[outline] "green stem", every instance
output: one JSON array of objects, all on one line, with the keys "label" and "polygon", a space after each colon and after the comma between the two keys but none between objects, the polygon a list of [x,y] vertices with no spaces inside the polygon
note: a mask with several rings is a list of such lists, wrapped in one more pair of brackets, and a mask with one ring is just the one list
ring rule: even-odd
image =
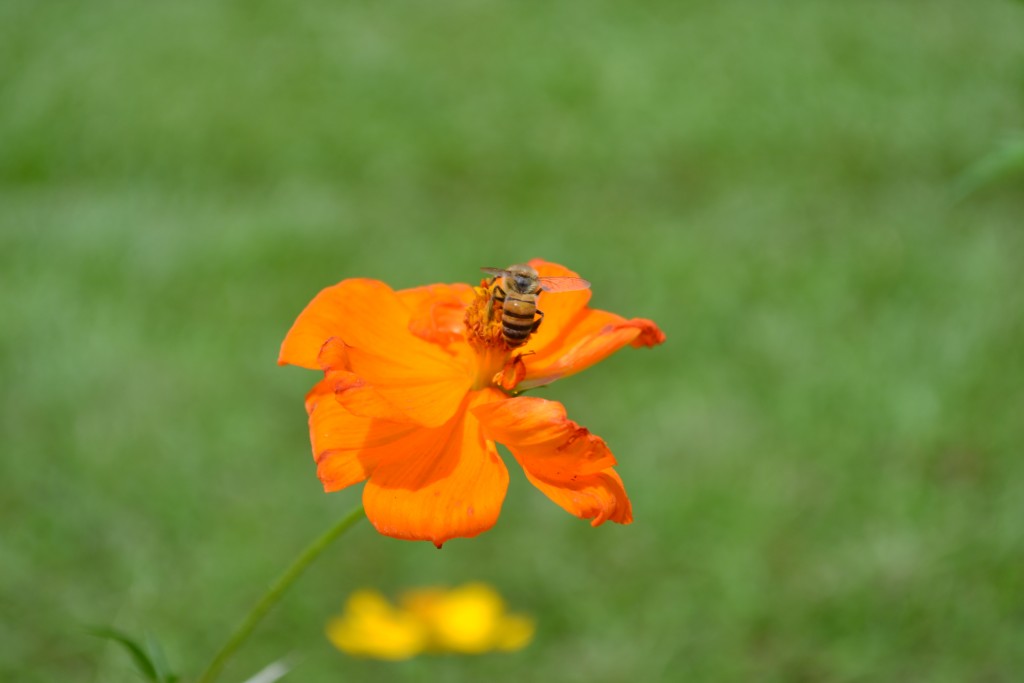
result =
[{"label": "green stem", "polygon": [[199,679],[198,683],[211,683],[216,679],[227,660],[241,646],[264,616],[303,572],[326,548],[333,541],[342,535],[365,515],[363,508],[359,506],[311,543],[270,587],[239,625],[227,642],[223,645]]}]

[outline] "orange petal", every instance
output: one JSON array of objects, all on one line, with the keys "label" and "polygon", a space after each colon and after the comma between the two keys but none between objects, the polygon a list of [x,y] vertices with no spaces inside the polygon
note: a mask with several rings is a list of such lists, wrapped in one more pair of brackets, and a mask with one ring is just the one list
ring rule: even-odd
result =
[{"label": "orange petal", "polygon": [[347,347],[348,356],[352,370],[393,406],[421,424],[431,427],[441,426],[454,415],[474,379],[475,367],[465,356],[453,356],[437,345],[410,334],[408,329],[410,313],[393,291],[382,283],[374,281],[355,281],[355,285],[346,300],[345,313],[353,323],[341,335]]},{"label": "orange petal", "polygon": [[402,422],[410,421],[408,417],[388,401],[383,396],[356,374],[342,368],[348,367],[348,349],[339,338],[335,337],[327,341],[322,348],[318,362],[325,370],[325,380],[321,384],[326,383],[330,390],[334,392],[337,401],[353,414],[364,417],[373,417]]},{"label": "orange petal", "polygon": [[500,392],[483,391],[468,395],[458,414],[446,424],[436,429],[420,429],[392,445],[404,453],[404,457],[379,464],[364,487],[363,500],[367,516],[380,533],[403,539],[432,541],[437,547],[453,537],[472,537],[490,528],[497,520],[508,484],[508,474],[491,441],[485,439],[477,419],[465,411],[481,401],[494,401]]},{"label": "orange petal", "polygon": [[336,491],[366,479],[376,466],[396,455],[392,444],[422,429],[415,425],[392,422],[354,415],[331,396],[325,393],[322,387],[330,387],[330,380],[323,380],[312,393],[320,397],[312,406],[309,419],[311,443],[314,457],[317,463],[317,473],[327,492]]},{"label": "orange petal", "polygon": [[502,370],[496,374],[492,379],[492,383],[503,388],[507,391],[512,391],[526,376],[526,367],[520,354],[517,354],[507,361]]},{"label": "orange petal", "polygon": [[575,322],[565,334],[547,346],[522,357],[526,367],[525,379],[516,387],[521,390],[537,387],[576,373],[597,363],[628,344],[635,346],[651,346],[662,343],[665,339],[663,332],[652,321],[644,319],[627,320],[615,314],[595,309],[586,309],[576,316]]},{"label": "orange petal", "polygon": [[345,300],[349,279],[338,284],[324,289],[318,293],[299,315],[287,334],[280,349],[278,361],[279,365],[291,364],[311,369],[319,369],[317,361],[322,347],[329,338],[337,336],[346,325],[341,306]]},{"label": "orange petal", "polygon": [[395,407],[362,379],[353,373],[345,371],[328,371],[327,380],[333,382],[332,388],[335,393],[335,400],[349,412],[357,416],[383,419],[396,422],[409,423],[410,419],[401,411]]},{"label": "orange petal", "polygon": [[325,451],[319,458],[317,464],[317,476],[323,485],[324,491],[328,493],[338,491],[365,480],[372,470],[372,466],[369,465],[353,451]]},{"label": "orange petal", "polygon": [[629,324],[638,326],[641,330],[639,336],[630,344],[635,348],[651,347],[662,344],[666,340],[666,336],[654,322],[648,319],[635,318],[629,321]]},{"label": "orange petal", "polygon": [[411,309],[415,309],[426,303],[441,301],[460,301],[464,306],[468,306],[475,296],[474,289],[471,285],[463,283],[456,283],[452,284],[433,284],[399,290],[395,292],[402,302]]},{"label": "orange petal", "polygon": [[[393,407],[418,423],[432,427],[442,425],[453,415],[472,383],[475,370],[468,345],[458,345],[462,351],[454,355],[437,345],[414,335],[408,330],[411,314],[398,295],[382,282],[365,279],[349,279],[321,293],[300,316],[284,343],[281,362],[307,362],[313,338],[329,332],[316,343],[316,359],[331,336],[344,342],[344,369],[352,371]],[[300,357],[284,352],[300,346],[306,355]]]},{"label": "orange petal", "polygon": [[583,519],[591,519],[592,526],[598,526],[606,521],[629,525],[633,520],[631,505],[620,478],[614,470],[609,469],[597,474],[581,476],[569,482],[553,482],[532,474],[529,470],[524,471],[528,480],[553,501],[567,511]]},{"label": "orange petal", "polygon": [[[537,308],[545,313],[542,323],[523,348],[525,353],[546,348],[553,344],[571,328],[577,316],[585,309],[591,297],[591,289],[554,293],[542,291],[537,300]],[[577,273],[557,264],[534,258],[528,263],[535,268],[541,277],[578,277]]]},{"label": "orange petal", "polygon": [[[522,390],[537,387],[580,371],[602,360],[627,344],[635,346],[652,346],[664,342],[664,334],[652,321],[641,319],[628,320],[612,313],[589,308],[590,290],[572,292],[541,292],[536,306],[545,313],[542,324],[523,348],[522,359],[526,366],[525,378],[515,389]],[[555,263],[534,259],[529,262],[541,276],[579,276],[575,272]]]},{"label": "orange petal", "polygon": [[522,466],[529,480],[557,504],[576,516],[592,520],[594,527],[608,520],[622,523],[632,522],[631,506],[620,479],[611,467],[615,460],[604,441],[567,418],[564,407],[557,402],[531,397],[518,397],[477,406],[472,411],[481,421],[488,436],[506,445]]},{"label": "orange petal", "polygon": [[[425,429],[414,425],[392,422],[370,418],[361,418],[350,414],[337,422],[333,431],[314,438],[314,448],[320,448],[316,455],[317,475],[324,487],[325,492],[333,492],[364,480],[371,475],[378,467],[408,457],[408,443],[415,441]],[[339,448],[331,448],[329,444],[339,444]]]},{"label": "orange petal", "polygon": [[527,470],[554,480],[567,480],[580,475],[597,473],[616,464],[614,457],[603,440],[568,418],[564,406],[558,402],[534,397],[522,396],[479,405],[472,411],[480,421],[488,437],[507,446]]},{"label": "orange petal", "polygon": [[467,308],[474,298],[474,291],[471,286],[464,284],[445,285],[437,284],[399,291],[396,293],[405,306],[412,311],[409,323],[409,330],[416,336],[446,347],[465,338],[465,316]]},{"label": "orange petal", "polygon": [[325,379],[317,383],[307,394],[305,398],[305,403],[307,415],[311,414],[318,403],[326,397],[330,397],[334,395],[333,384],[330,380]]},{"label": "orange petal", "polygon": [[348,350],[343,340],[340,337],[334,336],[329,338],[323,343],[317,356],[317,366],[326,372],[332,369],[339,370],[343,369],[347,370],[351,368],[348,356]]}]

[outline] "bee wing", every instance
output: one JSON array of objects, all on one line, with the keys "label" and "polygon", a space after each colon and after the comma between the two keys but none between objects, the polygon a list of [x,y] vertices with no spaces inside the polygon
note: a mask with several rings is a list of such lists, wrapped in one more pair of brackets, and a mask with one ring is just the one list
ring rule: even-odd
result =
[{"label": "bee wing", "polygon": [[508,275],[508,271],[505,269],[486,267],[482,267],[481,270],[486,273],[498,277],[503,277]]},{"label": "bee wing", "polygon": [[554,292],[566,292],[587,289],[591,286],[590,282],[584,279],[576,277],[539,277],[540,284],[540,288],[545,291]]}]

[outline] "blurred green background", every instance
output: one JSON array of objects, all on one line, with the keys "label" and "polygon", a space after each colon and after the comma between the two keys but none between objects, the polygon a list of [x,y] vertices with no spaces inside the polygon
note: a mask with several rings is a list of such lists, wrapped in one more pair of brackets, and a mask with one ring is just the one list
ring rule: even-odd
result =
[{"label": "blurred green background", "polygon": [[[492,532],[435,548],[381,537],[362,523],[303,578],[226,671],[223,681],[240,681],[274,659],[291,654],[296,681],[1012,681],[1024,670],[1024,185],[1018,175],[969,173],[1022,128],[1024,114],[1024,5],[1009,0],[712,2],[174,2],[4,0],[0,5],[0,515],[0,680],[135,681],[124,652],[83,632],[83,623],[157,633],[179,673],[196,674],[263,587],[299,549],[359,501],[359,489],[324,496],[314,475],[301,399],[316,373],[275,366],[278,345],[298,312],[318,289],[350,276],[378,277],[397,287],[479,279],[479,268],[541,257],[565,263],[594,282],[594,306],[658,321],[669,337],[663,348],[631,350],[545,391],[611,445],[636,508],[633,526],[592,529],[543,498],[515,467],[502,518]],[[327,644],[322,625],[358,586],[383,590],[487,580],[540,621],[537,641],[522,653],[387,664],[347,659]]]}]

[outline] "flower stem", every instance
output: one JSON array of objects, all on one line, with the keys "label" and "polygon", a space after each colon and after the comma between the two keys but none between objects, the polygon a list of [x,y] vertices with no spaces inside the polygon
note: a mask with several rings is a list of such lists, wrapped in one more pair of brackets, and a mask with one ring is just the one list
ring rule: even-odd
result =
[{"label": "flower stem", "polygon": [[211,683],[216,679],[227,660],[245,641],[265,615],[304,571],[326,548],[333,541],[342,535],[365,515],[363,507],[359,506],[311,543],[276,580],[250,611],[228,640],[221,648],[198,680],[199,683]]}]

